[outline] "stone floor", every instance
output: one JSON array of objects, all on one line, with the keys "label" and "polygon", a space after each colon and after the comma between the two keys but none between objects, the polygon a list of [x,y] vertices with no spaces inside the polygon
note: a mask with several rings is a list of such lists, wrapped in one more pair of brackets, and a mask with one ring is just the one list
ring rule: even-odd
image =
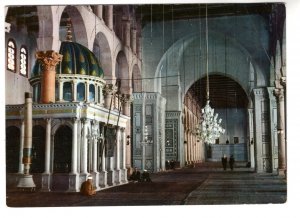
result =
[{"label": "stone floor", "polygon": [[100,191],[94,196],[90,197],[82,196],[78,193],[38,192],[29,193],[27,192],[7,191],[6,196],[6,203],[8,207],[54,207],[95,206],[111,206],[172,205],[217,205],[240,204],[270,204],[268,203],[278,204],[285,203],[287,199],[287,185],[286,180],[277,176],[269,174],[260,174],[254,173],[250,168],[237,168],[232,171],[229,170],[225,171],[218,166],[197,165],[195,168],[189,168],[177,169],[159,173],[151,174],[152,182],[148,183],[130,183]]}]

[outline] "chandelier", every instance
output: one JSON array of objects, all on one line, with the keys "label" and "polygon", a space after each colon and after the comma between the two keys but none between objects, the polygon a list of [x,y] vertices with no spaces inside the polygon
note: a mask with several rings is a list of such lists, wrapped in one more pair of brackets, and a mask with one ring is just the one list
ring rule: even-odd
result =
[{"label": "chandelier", "polygon": [[221,117],[218,121],[218,113],[214,114],[214,109],[211,108],[209,104],[209,86],[208,65],[208,32],[207,11],[207,4],[206,7],[206,103],[205,107],[201,109],[201,119],[200,123],[196,127],[196,135],[205,143],[210,144],[214,144],[216,139],[220,137],[220,135],[225,133],[225,129],[221,127],[221,123],[222,121]]}]

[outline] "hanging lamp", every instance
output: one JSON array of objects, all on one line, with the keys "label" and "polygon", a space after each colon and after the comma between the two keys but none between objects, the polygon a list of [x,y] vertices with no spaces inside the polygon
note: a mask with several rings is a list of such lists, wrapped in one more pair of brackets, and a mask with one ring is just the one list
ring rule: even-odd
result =
[{"label": "hanging lamp", "polygon": [[225,129],[221,127],[221,125],[222,119],[217,120],[218,118],[218,113],[214,114],[214,109],[211,108],[209,102],[210,104],[209,93],[209,85],[208,64],[208,32],[207,11],[207,4],[206,7],[206,103],[205,107],[201,109],[201,119],[200,124],[196,127],[197,135],[204,143],[209,144],[214,144],[216,139],[220,137],[220,135],[225,133]]}]

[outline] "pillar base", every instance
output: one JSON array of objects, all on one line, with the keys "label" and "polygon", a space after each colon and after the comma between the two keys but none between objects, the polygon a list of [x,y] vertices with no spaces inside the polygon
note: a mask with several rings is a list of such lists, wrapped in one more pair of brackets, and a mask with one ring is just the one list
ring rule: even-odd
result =
[{"label": "pillar base", "polygon": [[41,191],[44,192],[49,192],[51,191],[50,186],[51,188],[51,174],[49,173],[43,173],[42,176],[42,184]]},{"label": "pillar base", "polygon": [[79,184],[79,175],[76,173],[72,173],[74,174],[69,174],[69,187],[68,192],[78,192],[80,191]]},{"label": "pillar base", "polygon": [[278,176],[286,178],[286,169],[278,169]]},{"label": "pillar base", "polygon": [[113,170],[109,170],[107,173],[107,184],[110,186],[114,186],[115,184],[115,180],[114,182],[115,177],[114,172]]},{"label": "pillar base", "polygon": [[36,186],[33,180],[33,179],[32,175],[24,175],[26,174],[22,175],[19,179],[17,186],[18,189],[25,191],[35,191]]},{"label": "pillar base", "polygon": [[122,184],[121,183],[121,170],[120,169],[116,169],[114,172],[114,176],[115,174],[114,179],[115,177],[114,181],[116,185]]},{"label": "pillar base", "polygon": [[101,188],[106,188],[108,186],[107,183],[107,171],[101,171],[99,174],[99,184]]},{"label": "pillar base", "polygon": [[127,176],[127,169],[121,169],[121,182],[124,183],[128,183]]},{"label": "pillar base", "polygon": [[99,181],[99,173],[97,172],[91,172],[91,174],[93,178],[93,184],[97,191],[100,190]]}]

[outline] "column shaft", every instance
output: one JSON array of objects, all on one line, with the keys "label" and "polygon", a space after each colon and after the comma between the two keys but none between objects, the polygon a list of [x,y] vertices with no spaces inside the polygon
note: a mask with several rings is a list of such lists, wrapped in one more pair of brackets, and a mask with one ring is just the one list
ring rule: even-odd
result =
[{"label": "column shaft", "polygon": [[22,120],[21,123],[21,127],[20,142],[19,158],[19,166],[18,173],[22,174],[24,170],[24,166],[22,162],[23,152],[24,145],[24,141],[25,127],[24,120]]},{"label": "column shaft", "polygon": [[106,10],[105,13],[105,22],[109,29],[112,30],[113,30],[113,5],[107,5],[105,9]]},{"label": "column shaft", "polygon": [[88,149],[87,132],[88,124],[88,120],[84,120],[83,125],[83,133],[82,138],[83,136],[83,142],[81,162],[81,173],[87,173],[87,165]]},{"label": "column shaft", "polygon": [[102,20],[103,18],[103,5],[96,5],[95,8],[95,13],[98,18]]},{"label": "column shaft", "polygon": [[72,174],[76,174],[77,172],[77,136],[78,124],[78,120],[75,118],[73,121],[73,133],[72,138],[73,136],[72,141],[72,167],[71,172]]},{"label": "column shaft", "polygon": [[51,149],[50,151],[51,147],[51,121],[53,121],[49,118],[47,119],[46,120],[46,134],[45,151],[45,172],[43,173],[48,174],[50,173],[50,163]]}]

